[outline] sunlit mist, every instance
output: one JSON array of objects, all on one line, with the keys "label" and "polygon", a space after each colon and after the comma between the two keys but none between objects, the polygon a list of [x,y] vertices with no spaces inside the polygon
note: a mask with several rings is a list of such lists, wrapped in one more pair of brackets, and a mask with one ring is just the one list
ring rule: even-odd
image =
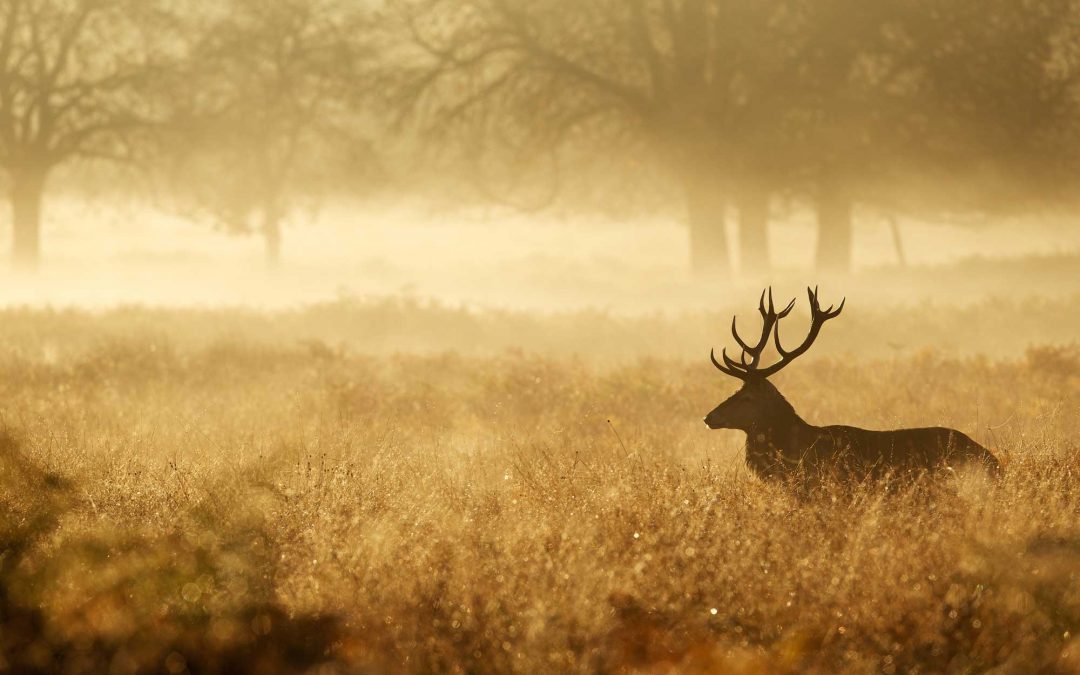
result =
[{"label": "sunlit mist", "polygon": [[1080,672],[1080,443],[1080,0],[0,0],[0,673],[589,673]]}]

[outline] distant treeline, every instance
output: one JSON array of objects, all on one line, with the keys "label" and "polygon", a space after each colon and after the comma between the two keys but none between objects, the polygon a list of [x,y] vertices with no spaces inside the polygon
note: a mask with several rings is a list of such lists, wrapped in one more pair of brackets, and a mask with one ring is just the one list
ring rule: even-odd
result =
[{"label": "distant treeline", "polygon": [[[885,218],[1002,216],[1072,208],[1080,170],[1080,0],[373,0],[0,0],[0,169],[11,206],[14,259],[30,269],[40,260],[42,207],[51,178],[78,189],[136,194],[159,206],[234,232],[261,235],[271,262],[280,256],[282,226],[299,212],[329,197],[424,197],[447,205],[493,203],[519,208],[610,213],[672,212],[687,220],[693,269],[704,274],[724,273],[735,258],[744,270],[768,269],[770,215],[808,207],[818,216],[817,262],[820,269],[843,271],[850,266],[852,221],[856,210]],[[725,221],[734,215],[738,250],[729,252]]]},{"label": "distant treeline", "polygon": [[[435,302],[403,298],[342,299],[335,302],[270,312],[245,309],[158,309],[147,307],[121,307],[107,311],[16,309],[0,310],[0,362],[81,359],[104,363],[137,352],[166,370],[198,350],[219,353],[223,364],[282,350],[328,358],[350,355],[384,356],[414,354],[470,357],[561,358],[608,366],[644,359],[697,363],[708,369],[708,346],[726,342],[732,315],[751,323],[757,314],[746,302],[727,304],[709,312],[689,311],[671,315],[626,315],[587,309],[547,314],[493,310],[476,311]],[[1019,300],[989,299],[965,306],[932,303],[871,309],[858,305],[824,333],[814,355],[844,361],[851,357],[892,358],[921,354],[928,358],[1029,358],[1037,366],[1063,375],[1080,373],[1080,294],[1068,297]],[[792,324],[807,325],[809,317],[795,312]]]}]

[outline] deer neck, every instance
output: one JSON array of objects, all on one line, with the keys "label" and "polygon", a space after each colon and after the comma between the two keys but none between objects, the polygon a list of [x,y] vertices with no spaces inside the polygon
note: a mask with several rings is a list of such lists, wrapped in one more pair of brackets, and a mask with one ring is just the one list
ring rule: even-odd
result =
[{"label": "deer neck", "polygon": [[796,412],[785,402],[785,406],[778,406],[754,422],[747,430],[747,442],[749,448],[770,451],[788,449],[798,446],[800,437],[805,437],[810,425],[800,418]]}]

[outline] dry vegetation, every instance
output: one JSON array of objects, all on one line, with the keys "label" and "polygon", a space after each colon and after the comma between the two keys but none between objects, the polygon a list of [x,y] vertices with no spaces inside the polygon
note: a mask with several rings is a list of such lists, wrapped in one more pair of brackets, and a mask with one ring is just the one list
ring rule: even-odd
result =
[{"label": "dry vegetation", "polygon": [[[758,314],[746,298],[757,298],[761,285],[743,290],[725,287],[716,292],[699,289],[696,307],[715,305],[713,310],[654,310],[645,305],[633,313],[589,309],[541,313],[524,311],[470,308],[404,296],[352,297],[270,313],[244,308],[192,309],[150,309],[134,306],[95,312],[67,309],[12,308],[0,311],[0,352],[32,360],[80,359],[108,343],[136,338],[180,351],[202,350],[226,341],[273,348],[305,342],[322,343],[368,354],[389,355],[404,353],[442,354],[450,351],[474,357],[515,350],[561,358],[579,356],[594,364],[610,365],[641,357],[679,358],[698,363],[716,342],[729,337],[731,316],[736,313],[755,321]],[[1080,333],[1080,287],[1061,296],[990,296],[954,295],[949,278],[938,278],[935,294],[903,296],[904,283],[889,284],[875,293],[847,293],[849,309],[839,329],[826,332],[814,347],[813,356],[900,357],[930,350],[948,356],[1014,357],[1029,345],[1071,343]],[[805,298],[802,285],[787,284],[776,296]],[[789,321],[809,321],[803,305],[798,306]],[[704,292],[720,300],[704,299]]]},{"label": "dry vegetation", "polygon": [[[2,322],[9,346],[0,359],[0,669],[22,672],[669,672],[981,672],[1080,672],[1080,449],[1077,444],[1080,354],[1071,347],[1036,347],[1007,358],[934,354],[806,359],[777,382],[807,420],[879,427],[930,424],[955,425],[1009,458],[1001,484],[955,482],[890,490],[869,486],[799,497],[749,476],[741,463],[739,435],[707,431],[699,420],[734,387],[703,361],[642,359],[600,365],[588,358],[522,353],[374,355],[289,334],[277,340],[259,333],[299,320],[227,316],[234,337],[190,340],[180,326],[210,319],[130,310],[96,319],[76,314],[9,313]],[[438,322],[416,316],[420,334]]]}]

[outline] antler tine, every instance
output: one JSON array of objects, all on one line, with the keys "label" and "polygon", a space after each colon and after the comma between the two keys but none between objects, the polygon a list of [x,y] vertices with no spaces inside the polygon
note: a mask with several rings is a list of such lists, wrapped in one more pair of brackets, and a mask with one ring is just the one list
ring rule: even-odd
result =
[{"label": "antler tine", "polygon": [[796,302],[794,297],[789,303],[784,310],[779,313],[776,318],[779,320],[785,317],[790,313]]},{"label": "antler tine", "polygon": [[828,318],[832,318],[839,315],[843,309],[846,302],[846,297],[844,297],[839,305],[834,312],[832,306],[829,307],[829,310],[827,310]]},{"label": "antler tine", "polygon": [[823,310],[821,309],[818,294],[818,289],[816,286],[812,291],[808,288],[808,292],[811,298],[811,303],[812,315],[823,315],[827,318],[832,318],[836,316],[841,312],[846,301],[846,297],[842,298],[841,302],[839,306],[831,305],[827,308]]},{"label": "antler tine", "polygon": [[724,370],[724,368],[715,358],[715,348],[710,349],[710,359],[715,367],[721,370]]},{"label": "antler tine", "polygon": [[778,354],[780,355],[782,361],[788,358],[789,354],[782,346],[779,334],[779,323],[774,328],[773,334],[774,338],[774,345]]},{"label": "antler tine", "polygon": [[733,369],[743,371],[747,371],[751,366],[746,362],[745,351],[740,358],[741,363],[734,360],[726,356],[726,349],[722,349],[722,356],[726,364]]},{"label": "antler tine", "polygon": [[731,330],[734,337],[736,341],[739,345],[744,351],[748,351],[753,348],[743,340],[738,333],[736,327],[736,317],[733,315]]},{"label": "antler tine", "polygon": [[750,370],[756,370],[760,360],[761,354],[768,342],[769,336],[777,319],[771,285],[762,293],[762,301],[767,293],[768,297],[768,309],[764,310],[764,304],[763,300],[761,305],[762,315],[762,332],[757,344],[749,348],[744,347],[743,361],[748,353],[750,356],[750,362],[746,367]]},{"label": "antler tine", "polygon": [[784,350],[780,338],[778,321],[773,328],[773,334],[775,347],[781,358],[777,363],[756,372],[756,376],[767,377],[777,372],[793,360],[807,351],[816,339],[823,324],[828,320],[838,315],[843,308],[846,298],[843,299],[839,307],[834,310],[831,304],[827,310],[822,310],[819,302],[817,288],[811,289],[807,287],[811,312],[811,325],[807,336],[800,346],[790,351]]},{"label": "antler tine", "polygon": [[[716,360],[714,349],[710,349],[710,358],[713,364],[717,369],[726,374],[735,378],[745,380],[746,378],[746,374],[743,370],[738,370],[726,367]],[[726,356],[726,352],[722,351],[722,356],[726,362],[730,363],[730,359]]]},{"label": "antler tine", "polygon": [[[762,353],[769,342],[770,334],[775,337],[778,351],[782,358],[789,356],[793,358],[798,354],[785,352],[779,342],[778,321],[790,314],[796,302],[793,298],[781,311],[777,312],[771,285],[761,292],[758,309],[762,317],[762,329],[761,336],[756,344],[751,344],[742,338],[737,329],[737,317],[733,317],[731,327],[732,335],[742,350],[738,361],[727,356],[726,349],[721,349],[722,363],[715,358],[715,350],[710,351],[710,357],[715,367],[727,374],[745,380],[751,377],[766,377],[784,365],[783,361],[764,370],[759,370]],[[820,307],[817,301],[816,290],[809,289],[812,313],[816,317],[820,316]],[[766,306],[766,296],[769,302]],[[815,318],[815,321],[824,320]]]},{"label": "antler tine", "polygon": [[[779,316],[775,310],[775,306],[771,286],[763,290],[759,300],[759,309],[763,322],[761,336],[756,344],[752,345],[742,338],[737,331],[737,317],[733,317],[731,330],[734,338],[743,351],[740,359],[742,363],[731,362],[737,367],[745,371],[755,370],[760,360],[761,354],[767,344],[774,325],[777,319],[791,310],[791,304]],[[768,306],[764,303],[768,296]],[[746,360],[749,354],[750,362]]]}]

